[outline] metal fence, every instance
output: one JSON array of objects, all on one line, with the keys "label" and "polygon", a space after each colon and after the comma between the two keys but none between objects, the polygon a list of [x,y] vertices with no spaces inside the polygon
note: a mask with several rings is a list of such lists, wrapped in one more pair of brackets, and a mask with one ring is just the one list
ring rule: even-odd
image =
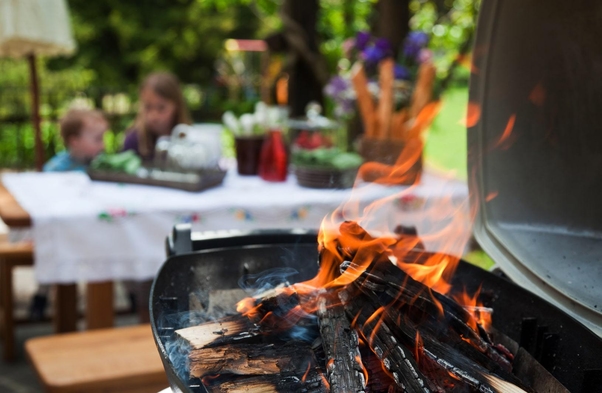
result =
[{"label": "metal fence", "polygon": [[[110,130],[106,135],[107,151],[112,152],[120,148],[124,132],[135,116],[135,109],[131,99],[124,94],[106,89],[96,88],[90,88],[85,91],[74,91],[67,88],[58,88],[42,91],[40,99],[40,106],[42,138],[44,145],[45,158],[48,159],[64,148],[60,135],[58,120],[68,107],[76,105],[102,109],[106,114],[110,124]],[[0,92],[0,168],[23,169],[32,168],[34,164],[34,133],[31,119],[29,90],[24,87],[1,87]]]},{"label": "metal fence", "polygon": [[[78,90],[66,86],[43,90],[40,99],[41,105],[40,112],[42,120],[41,128],[46,161],[64,148],[60,135],[58,120],[70,106],[81,106],[102,109],[110,123],[110,129],[105,138],[106,152],[116,152],[121,148],[125,131],[132,124],[136,114],[135,97],[113,89],[94,87]],[[34,134],[30,114],[30,94],[27,87],[10,87],[1,86],[0,91],[0,168],[27,169],[34,167]],[[248,103],[230,103],[223,98],[227,95],[224,90],[211,88],[202,90],[197,86],[184,86],[185,93],[196,92],[195,94],[185,94],[194,122],[220,122],[223,110],[234,109],[244,104],[241,110],[249,110],[253,107]]]}]

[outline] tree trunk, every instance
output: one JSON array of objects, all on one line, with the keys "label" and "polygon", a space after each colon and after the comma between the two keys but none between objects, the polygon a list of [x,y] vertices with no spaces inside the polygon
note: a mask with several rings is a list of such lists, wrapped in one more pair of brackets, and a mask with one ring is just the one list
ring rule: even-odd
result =
[{"label": "tree trunk", "polygon": [[388,39],[392,46],[394,52],[394,56],[397,57],[402,44],[409,31],[410,10],[409,9],[409,0],[379,0],[377,7],[378,16],[373,31],[376,36]]},{"label": "tree trunk", "polygon": [[[289,52],[292,56],[288,86],[288,102],[290,109],[290,115],[293,117],[303,116],[308,103],[312,101],[316,101],[323,106],[323,83],[316,74],[314,65],[308,63],[307,57],[300,54],[296,48],[290,48]],[[285,0],[282,9],[283,16],[290,18],[295,25],[302,28],[300,32],[304,37],[305,49],[309,54],[320,57],[318,43],[316,36],[316,28],[319,5],[318,0]],[[285,30],[292,31],[287,28],[285,22]],[[300,34],[294,34],[298,37]]]}]

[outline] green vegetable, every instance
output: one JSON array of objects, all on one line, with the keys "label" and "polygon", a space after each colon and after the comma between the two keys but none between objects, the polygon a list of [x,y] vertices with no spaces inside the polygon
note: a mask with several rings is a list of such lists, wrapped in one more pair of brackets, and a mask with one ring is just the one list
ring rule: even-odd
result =
[{"label": "green vegetable", "polygon": [[91,169],[100,170],[105,170],[119,172],[124,172],[130,174],[135,174],[142,165],[142,159],[133,151],[129,150],[125,152],[117,154],[101,154],[93,160],[90,166]]},{"label": "green vegetable", "polygon": [[295,151],[292,155],[292,163],[298,166],[309,166],[318,168],[346,170],[359,167],[363,162],[362,157],[355,153],[345,152],[341,152],[336,148],[317,148],[319,149],[309,150],[302,149]]}]

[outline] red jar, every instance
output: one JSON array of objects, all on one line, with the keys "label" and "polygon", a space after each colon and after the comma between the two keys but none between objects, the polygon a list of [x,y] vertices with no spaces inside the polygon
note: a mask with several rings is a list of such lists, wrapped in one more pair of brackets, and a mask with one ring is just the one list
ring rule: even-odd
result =
[{"label": "red jar", "polygon": [[281,130],[271,130],[264,141],[262,148],[259,169],[259,176],[266,181],[279,182],[285,181],[288,173],[288,160],[287,153]]}]

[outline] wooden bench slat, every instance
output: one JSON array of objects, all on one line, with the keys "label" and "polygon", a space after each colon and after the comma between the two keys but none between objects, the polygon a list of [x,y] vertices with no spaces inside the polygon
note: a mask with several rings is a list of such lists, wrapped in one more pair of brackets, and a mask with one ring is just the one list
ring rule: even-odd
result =
[{"label": "wooden bench slat", "polygon": [[101,391],[106,392],[115,391],[126,392],[149,391],[158,391],[169,385],[154,341],[149,324],[131,327],[97,330],[31,339],[26,342],[26,351],[44,386],[51,392],[77,392],[81,391],[94,392]]}]

